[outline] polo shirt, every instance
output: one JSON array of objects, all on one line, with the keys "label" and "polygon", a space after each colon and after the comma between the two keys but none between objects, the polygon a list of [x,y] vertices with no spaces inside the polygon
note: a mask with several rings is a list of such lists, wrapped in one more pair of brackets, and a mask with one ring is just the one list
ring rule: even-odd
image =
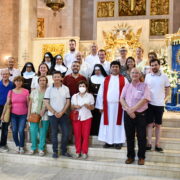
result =
[{"label": "polo shirt", "polygon": [[6,86],[5,87],[2,81],[0,81],[0,104],[1,106],[5,105],[7,98],[7,96],[10,89],[11,91],[14,87],[14,84],[10,81],[9,80],[9,84]]},{"label": "polo shirt", "polygon": [[63,84],[67,86],[69,88],[71,97],[75,94],[79,92],[78,87],[78,82],[83,81],[81,80],[87,81],[85,77],[79,74],[80,75],[76,78],[73,77],[72,74],[70,74],[66,76],[65,77],[63,81]]},{"label": "polo shirt", "polygon": [[[66,104],[66,100],[71,98],[70,97],[69,88],[67,86],[63,85],[62,86],[58,88],[54,87],[54,85],[53,85],[49,87],[48,87],[45,93],[44,99],[48,99],[51,107],[57,112],[61,112]],[[49,111],[48,110],[48,115],[50,116],[54,115]]]},{"label": "polo shirt", "polygon": [[149,104],[157,106],[165,106],[165,100],[164,102],[165,96],[165,88],[170,86],[170,83],[167,76],[164,74],[160,72],[155,74],[154,73],[150,73],[146,75],[145,82],[148,86],[150,90],[151,100],[149,103]]}]

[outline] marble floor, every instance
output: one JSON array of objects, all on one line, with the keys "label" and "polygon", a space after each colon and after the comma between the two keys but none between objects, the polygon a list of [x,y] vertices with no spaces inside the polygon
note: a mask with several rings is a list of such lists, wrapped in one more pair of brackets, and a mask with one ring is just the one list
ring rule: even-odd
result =
[{"label": "marble floor", "polygon": [[69,169],[54,167],[49,167],[39,166],[31,165],[33,166],[28,165],[24,165],[15,163],[1,163],[0,166],[0,180],[172,180],[174,179],[157,178],[153,177],[137,176],[129,176],[123,175],[119,173],[109,173],[105,172],[93,171],[81,170]]}]

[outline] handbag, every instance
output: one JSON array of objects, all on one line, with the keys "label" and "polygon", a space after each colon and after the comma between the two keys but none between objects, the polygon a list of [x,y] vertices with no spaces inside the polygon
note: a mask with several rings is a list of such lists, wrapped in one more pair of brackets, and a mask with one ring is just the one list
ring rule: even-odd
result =
[{"label": "handbag", "polygon": [[[79,119],[79,111],[78,111],[74,109],[74,111],[73,109],[70,113],[70,120],[74,121],[78,121]],[[78,95],[76,95],[76,100],[78,103]]]},{"label": "handbag", "polygon": [[5,108],[4,118],[3,121],[7,123],[10,122],[10,118],[12,103],[12,99],[11,101],[12,97],[12,91],[11,89],[10,96],[10,103],[5,105],[4,109]]},{"label": "handbag", "polygon": [[75,110],[72,110],[70,113],[70,120],[74,121],[78,121],[79,119],[79,111]]},{"label": "handbag", "polygon": [[35,113],[31,113],[29,117],[28,122],[39,123],[41,119],[41,116],[39,114]]}]

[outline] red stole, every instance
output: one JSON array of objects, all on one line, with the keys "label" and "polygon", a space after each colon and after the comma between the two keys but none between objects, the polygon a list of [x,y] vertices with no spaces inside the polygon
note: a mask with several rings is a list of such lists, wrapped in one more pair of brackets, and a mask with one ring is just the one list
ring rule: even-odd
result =
[{"label": "red stole", "polygon": [[[109,83],[111,76],[107,76],[105,79],[104,84],[103,100],[103,104],[104,116],[104,125],[108,125],[109,124],[108,121],[108,107],[107,96]],[[123,113],[122,107],[120,102],[119,100],[118,110],[117,125],[121,125],[122,121],[122,111]],[[125,81],[123,76],[121,75],[119,75],[119,88],[120,92],[119,94],[119,98],[120,100],[120,96],[123,88],[125,84]]]}]

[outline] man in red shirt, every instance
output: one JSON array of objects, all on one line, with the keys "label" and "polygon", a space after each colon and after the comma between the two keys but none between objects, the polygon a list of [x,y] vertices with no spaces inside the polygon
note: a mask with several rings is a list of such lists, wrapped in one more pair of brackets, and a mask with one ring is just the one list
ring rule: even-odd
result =
[{"label": "man in red shirt", "polygon": [[72,73],[66,76],[65,77],[63,81],[63,84],[67,86],[68,87],[70,91],[70,95],[71,97],[75,94],[79,92],[78,89],[78,82],[83,80],[86,81],[87,81],[85,77],[80,74],[79,73],[80,67],[80,63],[78,61],[74,61],[72,64],[71,69],[72,69]]}]

